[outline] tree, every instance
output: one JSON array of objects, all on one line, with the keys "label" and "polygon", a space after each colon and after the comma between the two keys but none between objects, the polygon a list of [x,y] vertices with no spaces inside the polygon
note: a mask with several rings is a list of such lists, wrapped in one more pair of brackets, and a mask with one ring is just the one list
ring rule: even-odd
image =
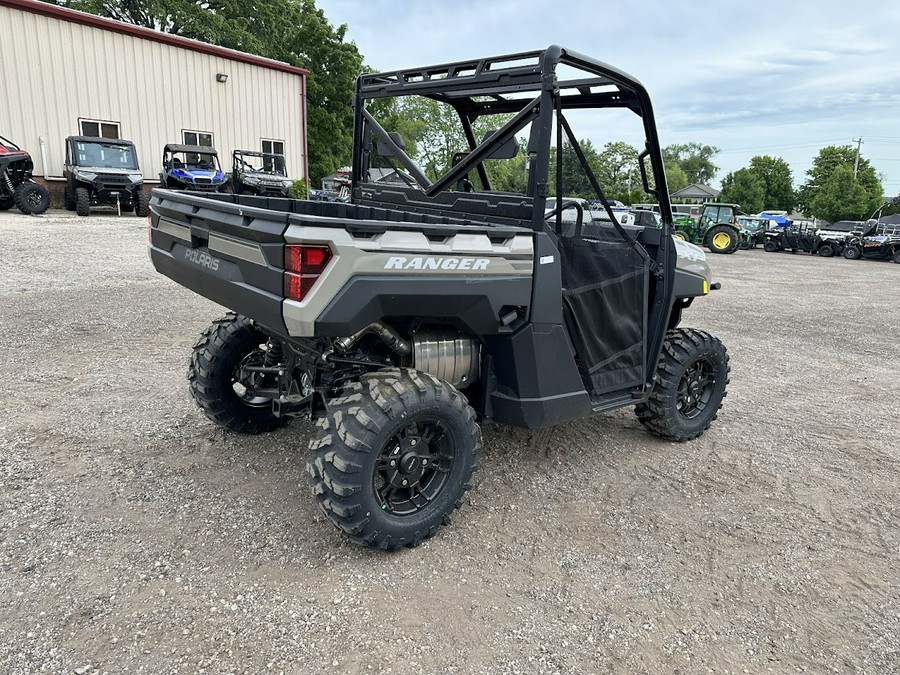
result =
[{"label": "tree", "polygon": [[758,210],[767,209],[791,211],[795,204],[796,197],[792,185],[792,173],[788,164],[781,158],[764,155],[751,158],[749,169],[762,183],[764,191],[763,206]]},{"label": "tree", "polygon": [[812,211],[816,217],[832,222],[839,220],[862,220],[871,213],[869,196],[865,188],[853,174],[853,168],[846,166],[838,166],[830,175],[823,186],[815,192],[811,205]]},{"label": "tree", "polygon": [[[829,219],[816,211],[816,198],[829,182],[829,180],[838,169],[848,168],[852,175],[856,157],[856,148],[850,145],[843,146],[826,146],[820,150],[807,174],[807,183],[800,187],[797,194],[798,208],[809,215]],[[866,203],[852,219],[861,219],[867,217],[883,203],[883,187],[875,170],[864,157],[860,157],[856,179],[857,183],[862,187],[866,195]],[[820,205],[828,202],[826,201],[819,201]]]},{"label": "tree", "polygon": [[362,57],[354,43],[345,41],[347,26],[333,27],[313,0],[211,0],[200,2],[181,0],[62,0],[59,4],[122,21],[286,62],[310,70],[307,85],[307,118],[310,182],[315,185],[326,175],[339,167],[350,163],[352,146],[353,115],[350,103],[355,90],[355,80],[362,69]]},{"label": "tree", "polygon": [[668,159],[664,158],[664,164],[669,194],[672,194],[686,188],[689,184],[687,176],[678,162],[670,158]]},{"label": "tree", "polygon": [[719,148],[695,142],[669,145],[662,150],[664,160],[673,161],[678,164],[684,173],[689,184],[709,184],[718,171],[718,167],[712,162],[712,158],[719,152]]},{"label": "tree", "polygon": [[596,158],[596,166],[592,166],[599,184],[607,194],[618,193],[627,193],[641,185],[638,162],[638,150],[629,144],[624,142],[607,142]]},{"label": "tree", "polygon": [[719,197],[719,201],[739,204],[744,210],[752,213],[760,211],[764,208],[765,185],[755,172],[748,168],[743,168],[726,175],[722,183],[723,187]]}]

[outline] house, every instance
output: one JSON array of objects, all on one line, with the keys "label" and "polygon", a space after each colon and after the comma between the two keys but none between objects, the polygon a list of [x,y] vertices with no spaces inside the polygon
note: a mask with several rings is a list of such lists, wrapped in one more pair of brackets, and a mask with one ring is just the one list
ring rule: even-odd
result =
[{"label": "house", "polygon": [[15,55],[0,72],[0,89],[7,97],[0,132],[33,155],[36,178],[55,192],[62,192],[66,136],[76,135],[129,139],[135,143],[143,179],[150,183],[157,182],[165,143],[216,147],[226,171],[230,169],[232,150],[241,149],[284,153],[289,176],[298,180],[307,176],[306,89],[308,71],[291,65],[34,0],[0,0],[0,23],[5,55]]},{"label": "house", "polygon": [[720,191],[707,185],[697,184],[692,184],[670,195],[670,200],[685,203],[696,203],[698,204],[715,201],[720,196]]}]

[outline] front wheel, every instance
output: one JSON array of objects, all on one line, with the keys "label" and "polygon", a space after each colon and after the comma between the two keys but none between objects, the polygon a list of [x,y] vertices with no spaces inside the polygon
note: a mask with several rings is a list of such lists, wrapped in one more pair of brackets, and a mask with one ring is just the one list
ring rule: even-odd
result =
[{"label": "front wheel", "polygon": [[834,251],[833,247],[829,244],[825,244],[820,247],[818,251],[818,255],[822,257],[831,257],[834,255]]},{"label": "front wheel", "polygon": [[244,371],[244,367],[260,367],[265,363],[267,338],[247,317],[230,313],[207,328],[194,346],[188,370],[191,395],[207,417],[221,427],[238,433],[257,434],[274,430],[282,421],[272,413],[272,398],[257,395],[253,390],[266,385],[262,380],[266,375],[251,371]]},{"label": "front wheel", "polygon": [[135,211],[136,216],[143,218],[147,217],[149,214],[149,209],[150,197],[143,191],[136,192]]},{"label": "front wheel", "polygon": [[307,465],[315,498],[327,518],[355,543],[387,550],[415,546],[449,522],[451,513],[461,505],[483,444],[474,412],[462,394],[452,386],[424,372],[410,369],[387,369],[361,376],[360,380],[345,387],[341,397],[331,399],[317,435],[309,442],[314,454]]},{"label": "front wheel", "polygon": [[719,339],[704,331],[685,328],[668,331],[657,369],[657,381],[649,398],[635,407],[638,420],[653,434],[672,441],[686,441],[700,436],[716,418],[725,396],[730,372],[729,359],[726,348]]},{"label": "front wheel", "polygon": [[777,252],[779,247],[776,241],[770,240],[766,240],[763,245],[764,252]]},{"label": "front wheel", "polygon": [[676,239],[679,239],[685,241],[689,241],[689,237],[688,237],[687,233],[681,230],[676,230],[673,235]]},{"label": "front wheel", "polygon": [[849,245],[845,247],[843,253],[843,257],[850,260],[856,260],[861,258],[862,253],[860,247],[853,245]]},{"label": "front wheel", "polygon": [[23,213],[29,215],[40,215],[47,211],[50,205],[50,194],[47,188],[34,182],[26,181],[16,187],[14,193],[14,202],[18,209]]},{"label": "front wheel", "polygon": [[75,192],[76,194],[76,208],[75,210],[78,216],[89,216],[91,208],[90,201],[90,192],[85,188],[76,188]]},{"label": "front wheel", "polygon": [[900,250],[896,250],[892,257],[892,262],[900,264]]},{"label": "front wheel", "polygon": [[712,229],[707,238],[707,246],[711,252],[721,254],[729,254],[734,252],[738,246],[738,241],[734,233],[730,228],[723,226],[719,226]]}]

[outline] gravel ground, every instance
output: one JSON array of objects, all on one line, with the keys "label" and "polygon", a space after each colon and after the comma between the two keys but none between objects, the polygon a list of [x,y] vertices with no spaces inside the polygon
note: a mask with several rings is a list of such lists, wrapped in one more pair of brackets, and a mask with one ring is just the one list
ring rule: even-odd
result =
[{"label": "gravel ground", "polygon": [[354,673],[843,672],[883,673],[900,671],[900,505],[900,413],[895,360],[900,317],[893,307],[900,265],[752,251],[713,257],[714,272],[725,288],[686,312],[685,323],[717,333],[730,349],[733,371],[729,395],[718,421],[701,439],[685,444],[664,443],[645,434],[627,409],[535,434],[489,424],[477,485],[451,527],[416,549],[388,555],[349,545],[318,513],[306,486],[305,460],[310,424],[298,421],[266,437],[225,435],[202,416],[189,398],[185,373],[192,342],[221,309],[154,273],[147,256],[145,221],[134,217],[78,217],[64,212],[35,218],[0,212],[1,374],[7,388],[0,425],[0,669],[5,673],[317,673],[332,670]]}]

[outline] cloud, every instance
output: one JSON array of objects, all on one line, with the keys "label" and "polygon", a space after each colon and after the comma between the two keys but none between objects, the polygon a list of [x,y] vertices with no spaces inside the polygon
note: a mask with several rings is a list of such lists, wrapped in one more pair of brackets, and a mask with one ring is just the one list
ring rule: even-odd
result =
[{"label": "cloud", "polygon": [[[652,95],[663,144],[695,140],[722,147],[719,161],[724,171],[738,168],[753,155],[734,152],[733,148],[755,147],[776,155],[779,148],[801,144],[806,148],[788,148],[785,157],[801,177],[817,150],[816,143],[872,135],[862,148],[873,157],[896,158],[900,143],[891,146],[890,136],[896,138],[900,93],[895,41],[900,31],[900,4],[892,0],[874,0],[852,8],[840,0],[796,0],[792,4],[780,1],[671,3],[666,0],[638,0],[628,4],[586,0],[572,0],[552,6],[536,0],[461,0],[451,3],[435,0],[317,0],[331,22],[349,24],[349,38],[356,41],[368,64],[382,70],[539,49],[556,42],[612,64],[640,78]],[[882,168],[892,191],[900,190],[900,162],[885,162]],[[604,125],[587,120],[585,124],[596,146],[604,143]]]}]

